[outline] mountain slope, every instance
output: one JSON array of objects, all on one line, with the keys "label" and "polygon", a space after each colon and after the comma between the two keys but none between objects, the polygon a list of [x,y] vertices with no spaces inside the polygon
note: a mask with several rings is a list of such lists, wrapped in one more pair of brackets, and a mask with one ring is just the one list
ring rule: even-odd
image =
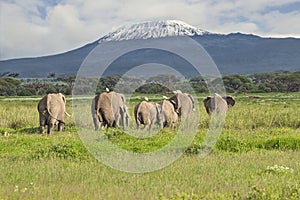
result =
[{"label": "mountain slope", "polygon": [[261,72],[271,72],[283,70],[292,71],[300,71],[300,39],[294,38],[263,38],[253,35],[247,35],[239,33],[233,33],[235,34],[221,35],[207,35],[203,37],[195,37],[193,38],[201,44],[214,60],[222,74],[245,74]]},{"label": "mountain slope", "polygon": [[[220,71],[223,75],[230,74],[243,74],[284,70],[295,71],[300,70],[300,39],[294,38],[262,38],[258,36],[238,33],[234,33],[226,35],[210,33],[206,31],[191,26],[183,22],[171,20],[166,21],[148,22],[121,27],[115,31],[108,34],[92,43],[86,45],[80,48],[61,54],[34,58],[12,59],[13,60],[0,61],[0,73],[7,72],[12,72],[19,73],[21,77],[28,77],[32,78],[45,77],[52,73],[59,75],[75,75],[84,59],[95,46],[107,41],[114,41],[156,38],[162,40],[166,37],[186,35],[190,37],[201,44],[210,55],[217,65]],[[158,52],[143,52],[133,53],[127,58],[114,63],[113,70],[108,72],[107,75],[118,74],[132,66],[134,60],[145,58],[150,55],[157,60],[167,59]],[[184,69],[186,65],[175,59],[164,61],[170,65],[176,65]],[[189,74],[193,77],[193,71]]]}]

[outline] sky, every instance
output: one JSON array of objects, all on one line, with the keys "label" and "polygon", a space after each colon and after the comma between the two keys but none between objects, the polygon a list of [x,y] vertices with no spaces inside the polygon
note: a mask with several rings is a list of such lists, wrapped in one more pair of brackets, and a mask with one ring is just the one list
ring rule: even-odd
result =
[{"label": "sky", "polygon": [[27,57],[34,57],[57,54],[77,48],[100,39],[101,37],[123,25],[147,21],[162,20],[181,20],[191,25],[213,33],[220,33],[224,34],[238,32],[258,35],[265,37],[295,37],[300,38],[300,0],[253,0],[249,1],[241,0],[127,0],[17,0],[0,0],[0,60]]}]

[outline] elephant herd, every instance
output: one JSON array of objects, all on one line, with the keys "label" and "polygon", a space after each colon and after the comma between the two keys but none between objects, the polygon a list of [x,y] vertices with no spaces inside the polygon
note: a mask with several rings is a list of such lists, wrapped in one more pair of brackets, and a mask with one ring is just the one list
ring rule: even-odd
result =
[{"label": "elephant herd", "polygon": [[[179,121],[186,120],[195,108],[195,103],[194,99],[191,95],[180,91],[176,91],[173,96],[168,99],[164,99],[157,103],[144,100],[135,105],[134,110],[134,116],[137,128],[138,130],[143,124],[145,129],[151,130],[155,124],[162,128],[166,127],[175,128]],[[91,112],[95,129],[96,130],[102,129],[105,127],[121,127],[124,129],[129,126],[130,115],[126,103],[126,99],[124,95],[113,91],[109,92],[104,92],[97,95],[93,98],[91,105]],[[49,94],[45,96],[39,101],[38,106],[40,125],[40,133],[45,133],[45,127],[47,124],[47,133],[51,134],[55,125],[58,125],[58,131],[62,131],[64,127],[64,114],[70,116],[66,111],[66,99],[64,95],[60,93],[56,94]],[[206,98],[203,102],[207,113],[211,115],[213,112],[220,113],[226,113],[228,109],[234,105],[235,101],[232,97],[228,96],[223,97],[217,94],[215,96]]]}]

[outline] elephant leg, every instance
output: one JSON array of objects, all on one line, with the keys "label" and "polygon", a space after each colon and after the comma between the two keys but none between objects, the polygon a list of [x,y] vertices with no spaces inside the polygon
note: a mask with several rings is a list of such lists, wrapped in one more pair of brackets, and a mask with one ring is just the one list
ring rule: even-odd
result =
[{"label": "elephant leg", "polygon": [[94,127],[96,131],[100,129],[100,122],[97,117],[93,117]]},{"label": "elephant leg", "polygon": [[114,122],[116,121],[113,120],[109,120],[107,124],[108,124],[108,127],[113,127],[114,126]]},{"label": "elephant leg", "polygon": [[108,126],[108,124],[104,122],[101,122],[100,125],[100,129],[102,129],[102,130],[106,127],[104,126]]},{"label": "elephant leg", "polygon": [[125,121],[124,117],[125,119],[124,113],[121,113],[120,120],[120,126],[122,126],[122,129],[125,130]]},{"label": "elephant leg", "polygon": [[145,124],[144,129],[147,129],[145,130],[149,129],[150,131],[151,126],[151,122],[149,118],[148,120],[146,120],[144,124]]},{"label": "elephant leg", "polygon": [[106,123],[103,118],[101,113],[100,110],[97,110],[96,112],[96,116],[95,114],[93,118],[94,122],[94,126],[96,131],[99,130],[103,129],[105,127]]},{"label": "elephant leg", "polygon": [[41,122],[40,121],[40,126],[39,130],[41,134],[44,134],[45,128],[45,123]]},{"label": "elephant leg", "polygon": [[112,127],[115,128],[117,127],[117,121],[115,119],[112,123]]},{"label": "elephant leg", "polygon": [[154,123],[150,123],[149,127],[149,131],[152,130],[153,124]]},{"label": "elephant leg", "polygon": [[40,126],[39,130],[41,134],[44,134],[46,122],[46,119],[44,115],[40,114]]},{"label": "elephant leg", "polygon": [[50,134],[52,134],[55,124],[55,120],[51,119],[50,118],[48,125],[47,133]]},{"label": "elephant leg", "polygon": [[[156,124],[155,120],[151,120],[153,121],[150,121],[149,130],[150,132],[153,128],[153,124],[154,126]],[[160,128],[160,124],[158,124],[159,126]]]},{"label": "elephant leg", "polygon": [[126,127],[129,127],[129,117],[130,116],[126,115]]},{"label": "elephant leg", "polygon": [[136,120],[136,129],[139,130],[140,128],[141,123],[140,122],[139,120]]},{"label": "elephant leg", "polygon": [[54,124],[50,122],[48,125],[47,134],[52,134],[54,126]]},{"label": "elephant leg", "polygon": [[115,118],[115,120],[113,122],[113,126],[114,128],[118,126],[120,126],[120,124],[123,125],[120,123],[121,117],[120,119],[120,115],[116,115]]},{"label": "elephant leg", "polygon": [[44,134],[45,128],[45,126],[40,126],[39,130],[41,134]]},{"label": "elephant leg", "polygon": [[61,120],[58,124],[58,131],[63,131],[64,127],[64,122],[61,122]]},{"label": "elephant leg", "polygon": [[150,129],[149,128],[149,124],[144,124],[144,130]]}]

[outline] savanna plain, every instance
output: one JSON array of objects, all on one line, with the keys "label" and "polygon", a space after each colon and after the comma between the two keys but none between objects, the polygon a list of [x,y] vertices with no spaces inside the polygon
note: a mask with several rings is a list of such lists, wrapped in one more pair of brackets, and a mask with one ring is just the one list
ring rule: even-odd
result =
[{"label": "savanna plain", "polygon": [[[255,94],[255,98],[250,98],[242,94],[230,94],[236,99],[236,105],[228,111],[223,129],[214,146],[208,155],[203,158],[198,156],[209,126],[210,118],[205,111],[202,101],[208,94],[197,94],[197,104],[200,114],[197,133],[192,142],[183,155],[176,161],[160,170],[144,173],[129,173],[113,169],[98,161],[83,145],[73,118],[65,118],[66,124],[64,132],[55,132],[49,136],[39,134],[39,122],[37,108],[38,99],[11,98],[0,97],[0,199],[169,199],[300,199],[300,92],[295,93],[279,93]],[[154,151],[169,143],[176,134],[175,130],[165,129],[158,132],[155,136],[147,138],[135,138],[125,133],[120,129],[110,129],[102,132],[113,144],[119,147],[137,153]],[[136,95],[127,101],[132,120],[130,129],[134,129],[133,106],[141,100],[142,96]],[[71,96],[67,99],[67,111],[73,115]],[[148,95],[150,99],[159,100],[159,95]],[[90,112],[90,107],[82,107],[83,112]],[[81,101],[91,101],[85,98]]]}]

